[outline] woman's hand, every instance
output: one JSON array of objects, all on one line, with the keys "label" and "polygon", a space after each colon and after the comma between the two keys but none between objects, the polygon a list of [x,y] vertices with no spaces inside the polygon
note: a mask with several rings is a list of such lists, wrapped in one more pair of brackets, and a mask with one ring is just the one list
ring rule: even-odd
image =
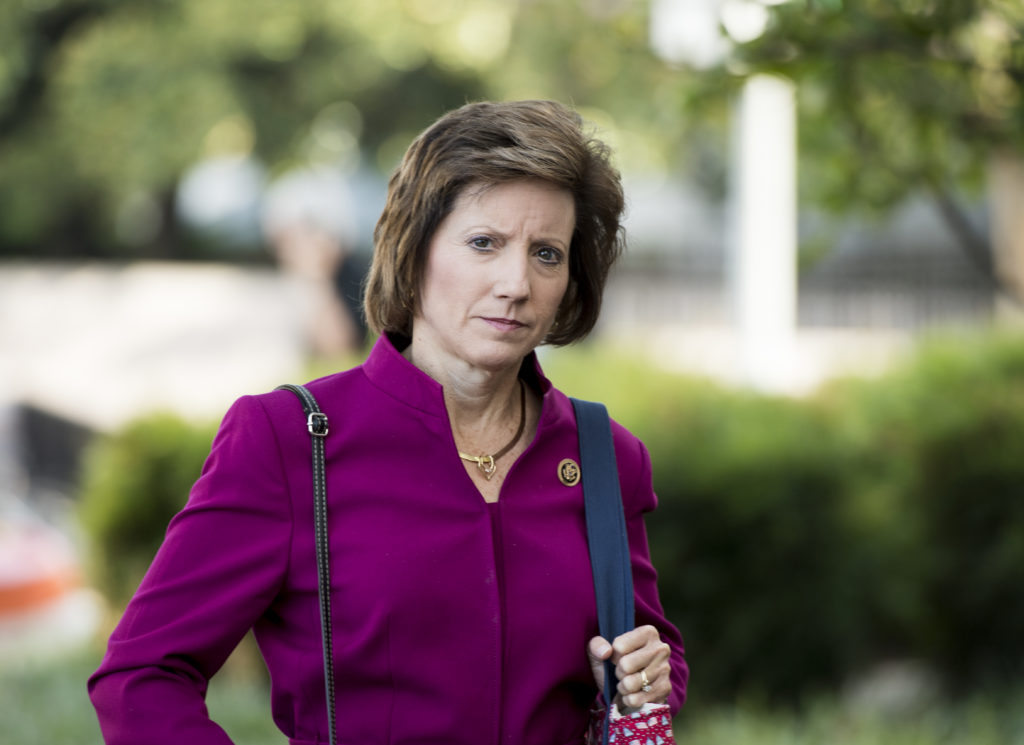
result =
[{"label": "woman's hand", "polygon": [[620,705],[636,709],[646,703],[665,703],[671,691],[670,646],[662,641],[656,628],[647,624],[619,636],[611,644],[601,636],[593,637],[588,644],[588,655],[597,686],[603,691],[604,683],[603,662],[610,658],[615,667],[618,680],[617,692],[620,697]]}]

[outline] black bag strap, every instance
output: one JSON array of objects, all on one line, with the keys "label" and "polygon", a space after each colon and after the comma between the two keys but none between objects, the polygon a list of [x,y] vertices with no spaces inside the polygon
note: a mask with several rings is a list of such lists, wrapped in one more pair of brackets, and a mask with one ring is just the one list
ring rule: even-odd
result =
[{"label": "black bag strap", "polygon": [[[634,628],[635,618],[631,560],[609,416],[603,404],[571,398],[577,421],[588,542],[595,587],[600,634],[609,641]],[[603,741],[607,743],[612,700],[618,683],[613,664],[606,660],[604,695],[607,713],[604,719]]]},{"label": "black bag strap", "polygon": [[333,637],[331,627],[330,588],[324,439],[328,433],[328,418],[321,411],[315,398],[304,386],[288,384],[277,387],[280,390],[290,390],[300,399],[311,440],[312,454],[314,523],[317,564],[318,586],[323,645],[326,700],[330,745],[336,745],[337,739],[333,660]]}]

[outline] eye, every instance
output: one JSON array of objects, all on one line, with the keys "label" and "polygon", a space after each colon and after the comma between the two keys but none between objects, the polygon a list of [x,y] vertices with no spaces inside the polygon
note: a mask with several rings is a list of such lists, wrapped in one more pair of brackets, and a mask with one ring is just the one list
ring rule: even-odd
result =
[{"label": "eye", "polygon": [[551,265],[558,265],[562,263],[563,259],[563,253],[558,249],[548,246],[543,246],[537,250],[536,255],[543,263]]},{"label": "eye", "polygon": [[492,239],[486,236],[477,236],[470,239],[469,243],[474,249],[485,250],[490,249],[493,245]]}]

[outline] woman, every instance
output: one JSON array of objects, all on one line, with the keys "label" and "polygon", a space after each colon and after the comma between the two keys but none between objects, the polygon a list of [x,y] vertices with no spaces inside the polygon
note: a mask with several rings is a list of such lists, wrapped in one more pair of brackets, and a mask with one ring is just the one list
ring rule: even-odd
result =
[{"label": "woman", "polygon": [[[642,517],[655,506],[648,453],[638,440],[616,424],[613,429],[633,564],[637,629],[612,641],[599,638],[579,483],[558,477],[562,460],[580,460],[571,402],[543,376],[533,349],[543,343],[566,344],[586,336],[597,319],[605,278],[621,247],[622,188],[603,145],[583,134],[579,117],[555,102],[473,103],[443,117],[414,141],[390,183],[388,199],[375,233],[375,252],[365,298],[368,321],[381,336],[364,365],[308,384],[331,423],[326,443],[337,708],[340,743],[582,744],[607,657],[616,664],[624,705],[667,701],[675,712],[682,703],[688,674],[679,634],[661,612]],[[107,743],[228,743],[228,737],[208,718],[203,699],[208,680],[251,626],[271,672],[273,717],[292,745],[327,742],[308,442],[297,399],[279,391],[238,400],[225,417],[202,473],[120,624],[89,687]]]}]

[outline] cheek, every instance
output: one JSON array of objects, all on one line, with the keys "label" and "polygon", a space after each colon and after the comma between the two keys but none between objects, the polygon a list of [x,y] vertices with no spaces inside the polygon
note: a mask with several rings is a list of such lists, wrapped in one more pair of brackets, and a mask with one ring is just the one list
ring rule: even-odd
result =
[{"label": "cheek", "polygon": [[553,322],[558,320],[567,301],[571,301],[573,295],[570,291],[572,283],[568,278],[563,285],[560,292],[557,297],[557,300],[553,314]]},{"label": "cheek", "polygon": [[428,259],[419,284],[419,292],[424,302],[438,302],[438,298],[443,298],[449,293],[452,284],[445,270],[445,263],[436,256],[436,252],[432,252]]},{"label": "cheek", "polygon": [[560,308],[568,293],[570,282],[569,277],[565,276],[560,281],[552,290],[552,303],[556,309]]},{"label": "cheek", "polygon": [[542,312],[547,318],[548,331],[554,325],[559,316],[566,298],[568,289],[568,281],[564,280],[557,283],[553,283],[545,293]]},{"label": "cheek", "polygon": [[449,316],[471,301],[474,288],[473,277],[453,269],[450,263],[442,261],[428,262],[421,284],[421,312],[438,317]]}]

